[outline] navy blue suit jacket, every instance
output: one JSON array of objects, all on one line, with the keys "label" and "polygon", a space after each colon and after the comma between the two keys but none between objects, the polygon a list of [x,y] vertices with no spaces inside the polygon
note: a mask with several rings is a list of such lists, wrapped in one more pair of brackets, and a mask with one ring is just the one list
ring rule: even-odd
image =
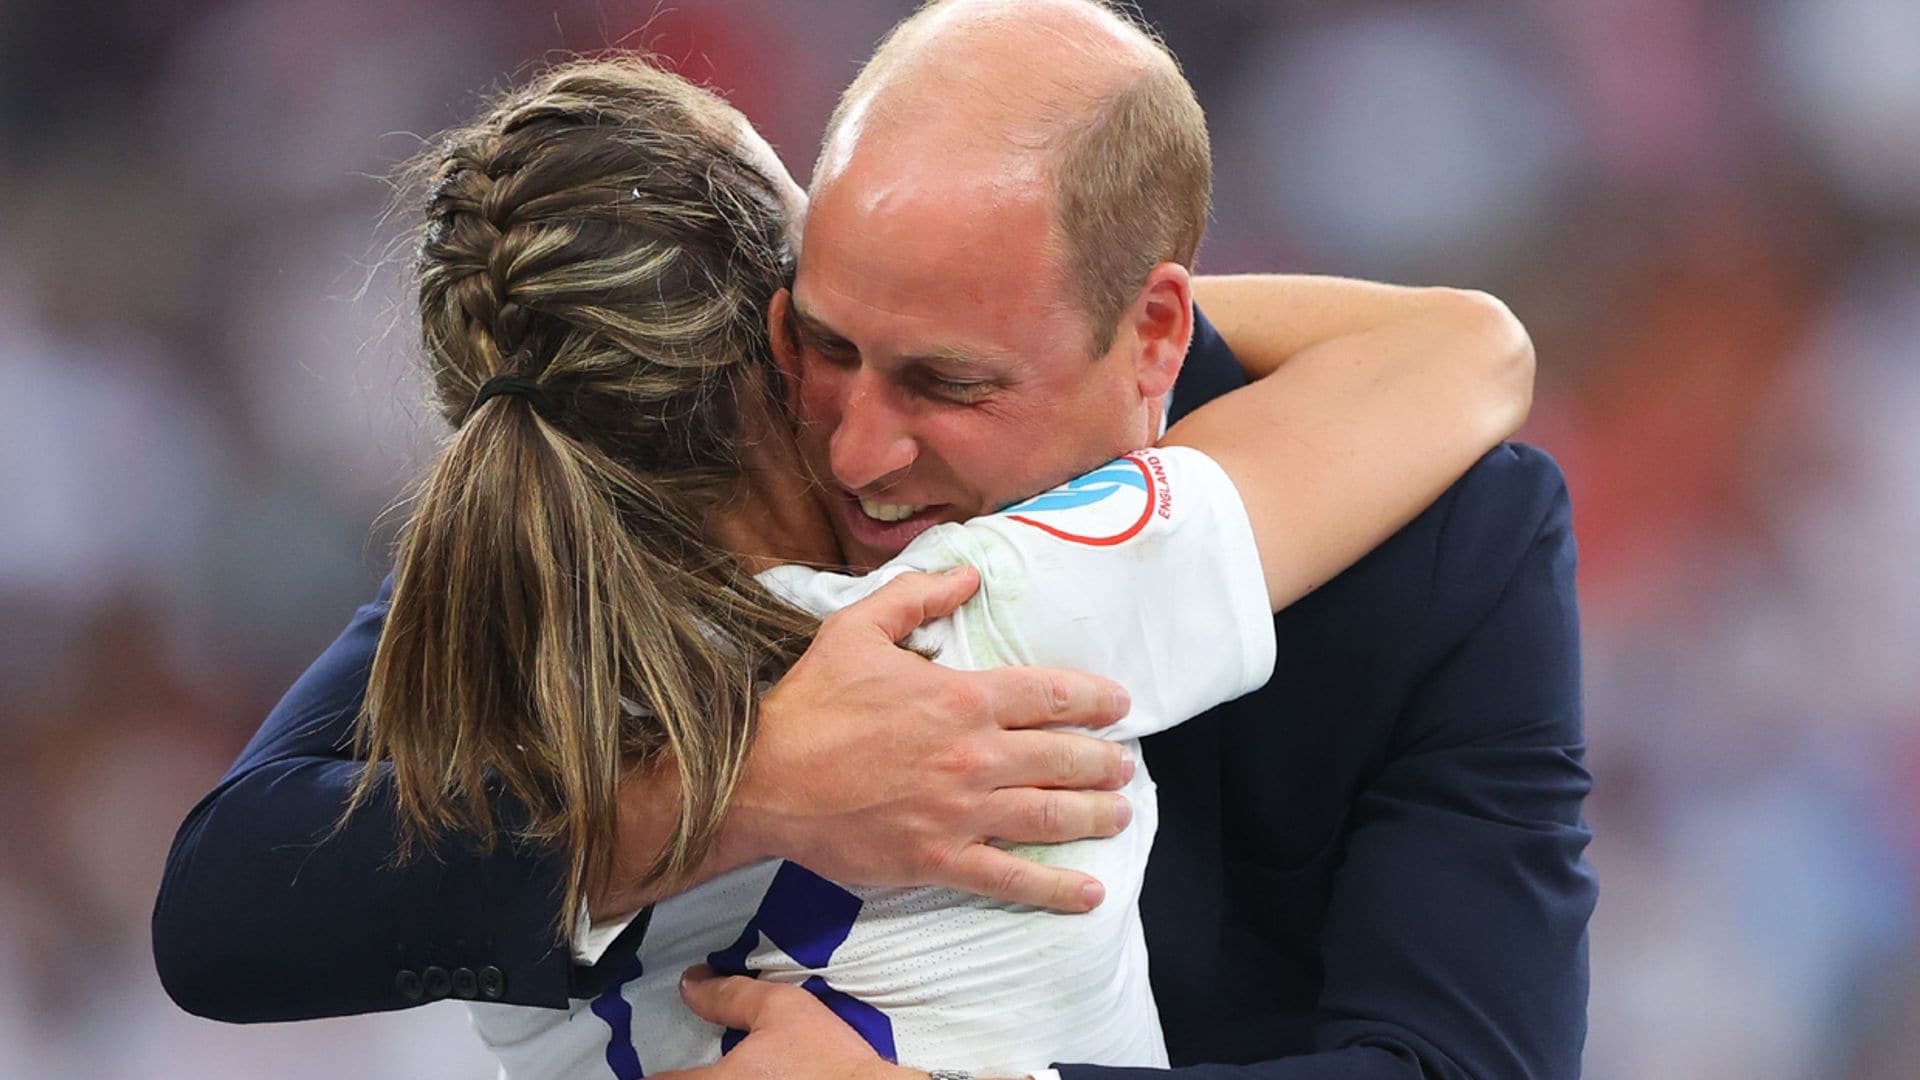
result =
[{"label": "navy blue suit jacket", "polygon": [[[1142,901],[1156,990],[1175,1064],[1262,1062],[1244,1067],[1196,1065],[1193,1077],[1575,1076],[1585,1029],[1586,925],[1596,895],[1579,808],[1585,794],[1572,545],[1564,480],[1546,454],[1509,445],[1486,456],[1430,510],[1355,567],[1276,617],[1279,666],[1266,688],[1147,741],[1146,755],[1160,789],[1161,823]],[[401,868],[389,864],[394,815],[378,802],[327,839],[358,767],[347,748],[384,612],[385,588],[279,703],[226,777],[187,817],[172,848],[154,916],[155,955],[165,987],[189,1011],[229,1021],[284,1020],[399,1008],[441,996],[471,996],[556,1008],[605,984],[621,947],[598,969],[577,968],[552,938],[561,868],[546,854],[505,846],[489,854],[455,845]],[[1238,365],[1204,320],[1175,396],[1175,415],[1242,382]],[[1069,1080],[1133,1071],[1067,1066]]]}]

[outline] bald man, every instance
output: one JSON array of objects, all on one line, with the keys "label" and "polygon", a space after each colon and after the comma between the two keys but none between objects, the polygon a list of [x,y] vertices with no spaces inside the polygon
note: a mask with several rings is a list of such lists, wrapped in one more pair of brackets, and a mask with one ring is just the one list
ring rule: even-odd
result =
[{"label": "bald man", "polygon": [[[1482,464],[1440,507],[1309,603],[1279,616],[1280,670],[1266,689],[1147,744],[1146,755],[1173,815],[1156,845],[1143,904],[1155,987],[1176,1064],[1263,1062],[1261,1076],[1574,1075],[1584,1034],[1585,930],[1594,884],[1586,867],[1571,540],[1558,472],[1537,452],[1508,448]],[[843,550],[854,565],[877,566],[930,526],[986,513],[1153,438],[1193,336],[1191,264],[1205,226],[1210,171],[1205,119],[1170,54],[1113,9],[1083,0],[963,0],[928,5],[885,39],[836,108],[815,171],[802,259],[792,293],[774,301],[796,342],[802,451],[825,488]],[[784,989],[730,979],[690,987],[689,1000],[715,1020],[762,1028],[773,1060],[834,1061],[831,1025],[810,1028]],[[744,1059],[724,1061],[715,1073],[747,1071]],[[1202,395],[1174,393],[1179,412]],[[858,1053],[819,1074],[858,1066]]]},{"label": "bald man", "polygon": [[[1356,569],[1275,619],[1281,659],[1269,686],[1147,743],[1161,795],[1161,828],[1141,903],[1169,1056],[1194,1073],[1275,1077],[1572,1076],[1584,1034],[1585,928],[1594,894],[1579,803],[1588,788],[1581,758],[1572,550],[1563,483],[1551,462],[1535,451],[1504,447]],[[1086,0],[955,0],[931,5],[895,29],[847,92],[828,127],[792,295],[782,294],[775,313],[796,376],[803,454],[829,493],[836,534],[854,565],[875,566],[933,524],[983,514],[1153,440],[1165,420],[1285,360],[1288,347],[1244,366],[1200,323],[1196,330],[1190,269],[1205,223],[1210,174],[1204,119],[1172,57],[1114,11]],[[592,996],[618,974],[546,954],[554,872],[534,852],[452,853],[435,866],[382,873],[386,887],[416,900],[367,893],[385,850],[377,823],[311,859],[335,860],[302,894],[262,875],[236,875],[245,904],[228,897],[218,908],[269,923],[243,933],[187,899],[237,887],[191,871],[215,845],[234,859],[272,847],[290,826],[285,790],[247,806],[275,828],[208,843],[209,818],[196,810],[156,914],[156,949],[221,948],[237,979],[259,990],[169,986],[190,1007],[231,1018],[281,1018],[404,1006],[466,971],[474,995],[530,1005]],[[955,821],[934,793],[915,801],[929,763],[962,740],[1009,734],[941,709],[934,675],[841,646],[846,683],[869,662],[891,664],[902,690],[893,703],[834,700],[824,688],[788,687],[772,700],[756,761],[783,774],[782,811],[760,816],[789,846],[766,846],[827,874],[852,881],[941,883],[1075,911],[1098,900],[1098,887],[1009,857],[971,878],[933,878],[918,853],[928,836],[897,823],[936,820],[946,831],[934,843],[994,833],[978,821]],[[894,1070],[804,991],[744,979],[705,979],[686,988],[688,1003],[708,1018],[751,1032],[715,1073],[845,1076]],[[350,723],[381,614],[376,607],[282,703],[281,725]],[[258,956],[288,957],[274,927],[299,926],[314,941],[382,940],[388,987],[376,995],[365,949],[299,958],[301,977],[272,983]],[[1093,792],[1028,790],[1035,799],[1074,797],[1051,837],[1104,834]],[[1119,761],[1082,746],[1062,787],[1118,782]],[[596,914],[616,915],[653,897],[638,889],[596,897]],[[379,928],[328,932],[330,910],[373,912]],[[1069,697],[1082,703],[1070,720],[1112,711],[1091,683]],[[847,753],[802,759],[784,730]],[[1329,325],[1328,313],[1275,310],[1270,323]],[[227,791],[272,787],[275,777],[242,775]],[[639,844],[621,858],[642,867],[652,853]],[[645,936],[645,919],[624,925],[623,942]],[[1061,1063],[1069,1077],[1102,1071]]]}]

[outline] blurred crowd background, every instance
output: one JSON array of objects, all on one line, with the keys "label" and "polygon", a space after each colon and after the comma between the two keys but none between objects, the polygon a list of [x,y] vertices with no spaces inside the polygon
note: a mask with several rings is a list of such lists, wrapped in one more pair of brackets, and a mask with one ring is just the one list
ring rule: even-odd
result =
[{"label": "blurred crowd background", "polygon": [[[1920,574],[1920,64],[1920,5],[1910,0],[1353,0],[1169,0],[1143,5],[1187,67],[1213,122],[1219,197],[1203,270],[1299,269],[1487,288],[1510,301],[1538,342],[1540,387],[1526,439],[1552,450],[1569,474],[1581,546],[1595,861],[1604,887],[1594,925],[1589,1075],[1606,1079],[1920,1076]],[[478,92],[560,52],[647,45],[731,96],[805,177],[833,98],[907,0],[531,3],[503,0],[116,0],[63,4],[0,4],[0,770],[0,1077],[483,1077],[492,1069],[455,1006],[313,1024],[238,1029],[194,1019],[171,1006],[152,971],[146,922],[171,833],[285,689],[382,577],[394,523],[384,512],[440,433],[413,378],[397,272],[379,265],[382,173],[474,107]]]}]

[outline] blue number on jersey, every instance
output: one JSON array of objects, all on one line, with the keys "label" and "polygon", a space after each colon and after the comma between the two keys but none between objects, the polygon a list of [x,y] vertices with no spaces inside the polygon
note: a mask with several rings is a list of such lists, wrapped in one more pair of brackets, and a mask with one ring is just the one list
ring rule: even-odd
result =
[{"label": "blue number on jersey", "polygon": [[[761,935],[807,969],[823,969],[849,935],[863,902],[845,889],[793,863],[782,862],[757,911],[732,946],[709,955],[708,962],[719,974],[758,977],[759,973],[747,966],[748,957],[758,945]],[[886,1061],[897,1061],[891,1024],[884,1013],[831,987],[822,976],[815,975],[801,985],[862,1036]],[[722,1038],[722,1053],[730,1051],[747,1033],[730,1029]]]}]

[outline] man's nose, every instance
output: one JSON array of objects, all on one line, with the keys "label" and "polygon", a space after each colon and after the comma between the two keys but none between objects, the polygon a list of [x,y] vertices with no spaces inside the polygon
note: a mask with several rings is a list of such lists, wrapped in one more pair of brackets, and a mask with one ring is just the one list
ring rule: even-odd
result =
[{"label": "man's nose", "polygon": [[891,401],[886,387],[876,385],[865,370],[854,378],[830,443],[830,461],[836,479],[849,490],[868,491],[885,487],[913,463],[917,450],[905,418]]}]

